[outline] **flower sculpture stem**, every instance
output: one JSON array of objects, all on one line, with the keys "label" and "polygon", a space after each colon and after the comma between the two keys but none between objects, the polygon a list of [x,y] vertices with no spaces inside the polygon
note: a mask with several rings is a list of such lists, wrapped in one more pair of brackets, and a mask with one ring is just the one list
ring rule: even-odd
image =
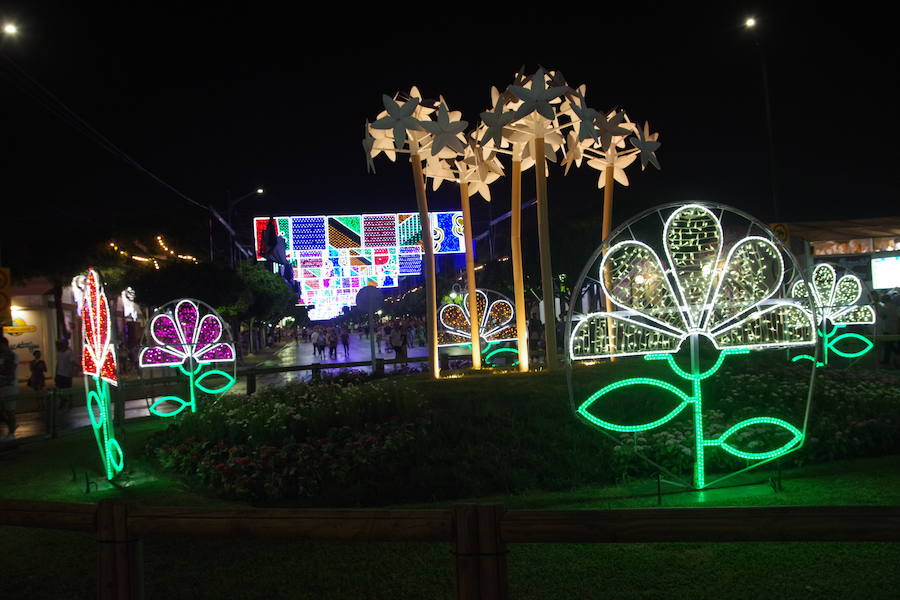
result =
[{"label": "flower sculpture stem", "polygon": [[417,201],[422,231],[422,242],[425,258],[426,319],[429,368],[433,378],[440,378],[440,368],[438,358],[437,335],[437,306],[434,252],[427,201],[424,178],[420,159],[418,154],[413,154],[411,157]]},{"label": "flower sculpture stem", "polygon": [[[466,263],[467,298],[469,314],[477,314],[476,283],[474,268],[474,251],[472,233],[472,224],[468,184],[461,181],[459,185],[464,224],[464,236],[466,247],[465,259]],[[482,368],[481,359],[480,337],[478,330],[478,323],[476,319],[470,319],[470,326],[473,368],[477,370]]]},{"label": "flower sculpture stem", "polygon": [[517,331],[517,346],[519,357],[519,372],[527,372],[529,368],[529,358],[527,340],[526,306],[524,296],[524,284],[521,236],[521,159],[514,159],[512,163],[512,171],[511,180],[512,184],[511,229],[510,233],[514,296]]},{"label": "flower sculpture stem", "polygon": [[109,386],[103,379],[92,376],[85,378],[85,387],[87,391],[87,410],[107,479],[111,480],[117,473],[121,472],[124,466],[124,452],[116,439],[110,416],[110,397]]},{"label": "flower sculpture stem", "polygon": [[544,137],[538,137],[533,140],[534,146],[533,155],[535,159],[536,192],[538,213],[539,246],[541,273],[542,291],[544,306],[545,361],[546,367],[551,369],[558,366],[556,335],[556,316],[550,246],[549,213],[547,203],[547,182],[546,184]]},{"label": "flower sculpture stem", "polygon": [[[713,366],[701,372],[699,367],[698,334],[690,336],[691,352],[691,372],[684,371],[669,353],[651,354],[644,356],[645,360],[665,360],[676,375],[691,382],[691,393],[687,394],[677,387],[659,379],[647,378],[630,378],[612,383],[589,397],[578,409],[579,414],[594,425],[618,432],[636,433],[661,426],[677,416],[688,406],[692,406],[695,442],[695,459],[693,481],[695,489],[702,489],[707,486],[706,477],[705,456],[707,447],[717,447],[737,457],[749,460],[763,460],[775,458],[787,452],[803,440],[803,433],[788,422],[774,417],[757,417],[744,420],[732,426],[715,439],[706,439],[704,429],[701,382],[715,374],[729,355],[747,354],[750,350],[738,348],[722,350]],[[589,412],[589,408],[608,393],[626,387],[639,385],[655,387],[670,393],[677,397],[680,401],[672,411],[657,420],[639,425],[621,425],[600,419]],[[791,439],[780,447],[767,452],[747,452],[734,447],[726,441],[735,433],[748,427],[765,424],[779,426],[792,435]]]}]

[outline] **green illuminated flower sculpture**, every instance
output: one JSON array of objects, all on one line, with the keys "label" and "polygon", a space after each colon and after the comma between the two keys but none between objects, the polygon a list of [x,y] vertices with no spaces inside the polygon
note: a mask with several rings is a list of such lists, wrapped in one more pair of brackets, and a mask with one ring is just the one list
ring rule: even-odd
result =
[{"label": "green illuminated flower sculpture", "polygon": [[[809,304],[814,304],[819,325],[817,332],[822,343],[822,361],[817,361],[815,357],[807,354],[795,356],[792,361],[811,360],[819,367],[828,365],[830,353],[846,358],[859,358],[872,349],[873,343],[864,336],[853,332],[836,335],[840,330],[850,325],[874,325],[877,314],[871,305],[857,305],[863,294],[863,284],[859,277],[852,273],[847,273],[838,278],[835,267],[827,263],[821,263],[814,266],[811,287],[804,281],[796,281],[791,288],[791,295],[807,305],[807,311],[812,317],[812,309]],[[842,347],[857,342],[861,343],[859,349],[855,351]]]},{"label": "green illuminated flower sculpture", "polygon": [[[725,427],[719,435],[711,435],[704,418],[701,382],[713,376],[729,355],[746,354],[753,350],[812,345],[815,333],[812,315],[799,302],[781,297],[786,277],[785,255],[766,228],[746,216],[740,227],[723,228],[721,217],[728,209],[712,205],[690,204],[648,212],[649,218],[626,222],[599,251],[586,269],[576,289],[598,284],[604,294],[618,310],[575,315],[579,300],[574,298],[570,315],[569,357],[571,362],[641,355],[648,361],[664,360],[673,373],[691,385],[688,392],[664,380],[644,377],[630,378],[612,382],[580,401],[573,399],[578,415],[592,425],[607,431],[634,433],[660,427],[688,409],[693,413],[694,453],[694,488],[706,488],[705,454],[715,448],[746,461],[766,461],[800,448],[805,432],[785,419],[765,416],[749,417]],[[629,387],[635,398],[661,393],[676,400],[673,408],[658,418],[623,425],[602,414],[609,393]],[[750,428],[773,428],[780,445],[769,450],[741,449],[738,442]],[[635,232],[658,232],[660,219],[663,223],[662,239],[648,243],[635,238]],[[675,357],[683,347],[690,350],[690,366],[682,369]],[[701,344],[715,357],[702,368]],[[597,273],[595,260],[604,249]]]}]

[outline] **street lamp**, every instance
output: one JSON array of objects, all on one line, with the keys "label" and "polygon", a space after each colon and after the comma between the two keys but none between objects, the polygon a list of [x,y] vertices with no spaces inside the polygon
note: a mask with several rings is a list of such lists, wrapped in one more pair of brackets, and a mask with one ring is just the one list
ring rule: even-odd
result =
[{"label": "street lamp", "polygon": [[770,172],[772,200],[772,221],[777,221],[778,217],[778,205],[776,183],[775,162],[775,149],[773,131],[769,86],[765,56],[761,47],[757,33],[757,20],[752,15],[744,20],[744,28],[751,33],[754,43],[757,48],[759,55],[763,88],[767,134],[768,132]]},{"label": "street lamp", "polygon": [[17,25],[13,23],[8,23],[3,24],[3,30],[4,34],[8,35],[13,36],[17,35],[19,31]]}]

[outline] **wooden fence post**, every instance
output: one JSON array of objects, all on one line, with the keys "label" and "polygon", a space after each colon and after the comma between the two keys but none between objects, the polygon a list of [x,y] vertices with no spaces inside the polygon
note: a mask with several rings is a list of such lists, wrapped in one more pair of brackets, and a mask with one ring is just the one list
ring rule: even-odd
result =
[{"label": "wooden fence post", "polygon": [[506,552],[506,548],[501,536],[500,523],[504,510],[500,505],[487,504],[479,505],[468,504],[455,506],[453,510],[453,524],[455,539],[456,595],[457,600],[507,600],[508,596]]},{"label": "wooden fence post", "polygon": [[311,371],[311,382],[317,382],[321,381],[321,363],[313,363]]},{"label": "wooden fence post", "polygon": [[247,374],[247,380],[246,391],[247,395],[250,395],[256,392],[256,374],[251,372]]},{"label": "wooden fence post", "polygon": [[375,365],[375,376],[383,376],[385,371],[385,364],[383,358],[376,358]]},{"label": "wooden fence post", "polygon": [[97,599],[102,600],[141,600],[143,596],[142,540],[128,533],[128,514],[130,507],[129,503],[113,500],[102,500],[97,504],[96,529],[98,546],[97,561]]}]

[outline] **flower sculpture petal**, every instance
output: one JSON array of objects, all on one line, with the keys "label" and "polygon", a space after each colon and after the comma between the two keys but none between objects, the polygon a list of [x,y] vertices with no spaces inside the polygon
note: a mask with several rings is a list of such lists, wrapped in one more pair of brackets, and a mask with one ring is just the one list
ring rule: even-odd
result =
[{"label": "flower sculpture petal", "polygon": [[811,344],[814,338],[814,327],[810,316],[797,301],[772,299],[782,285],[784,266],[780,251],[769,239],[750,235],[732,246],[722,262],[723,234],[719,220],[708,208],[698,205],[686,205],[673,212],[664,225],[663,238],[666,266],[648,244],[634,240],[619,242],[606,252],[601,263],[600,278],[603,291],[621,311],[589,314],[575,326],[570,341],[570,355],[575,361],[621,355],[675,353],[690,334],[700,333],[710,338],[719,349],[779,347]]},{"label": "flower sculpture petal", "polygon": [[824,323],[826,319],[835,324],[875,324],[876,314],[872,305],[856,305],[862,296],[863,288],[860,278],[849,272],[838,279],[834,267],[827,263],[820,263],[813,269],[813,284],[811,288],[803,281],[796,282],[791,290],[791,295],[808,303],[811,301],[815,304],[820,323]]},{"label": "flower sculpture petal", "polygon": [[115,348],[111,343],[111,320],[108,302],[97,273],[94,269],[89,269],[85,279],[85,294],[82,304],[81,314],[83,327],[82,369],[84,374],[99,378],[113,385],[118,384]]}]

